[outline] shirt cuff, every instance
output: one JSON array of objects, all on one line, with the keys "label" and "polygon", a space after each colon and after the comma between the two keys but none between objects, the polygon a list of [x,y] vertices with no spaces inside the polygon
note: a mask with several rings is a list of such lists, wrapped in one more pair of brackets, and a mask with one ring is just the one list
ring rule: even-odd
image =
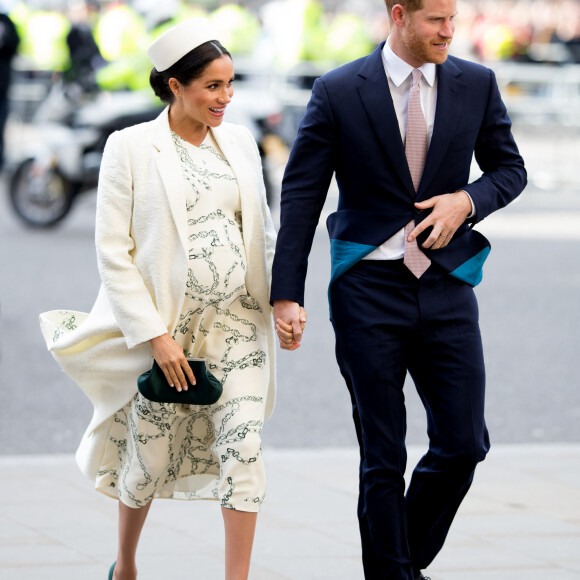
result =
[{"label": "shirt cuff", "polygon": [[475,216],[476,212],[475,205],[472,198],[471,197],[467,191],[463,190],[457,190],[459,191],[463,191],[468,197],[470,201],[471,205],[471,211],[469,215],[468,214],[467,219],[473,218]]}]

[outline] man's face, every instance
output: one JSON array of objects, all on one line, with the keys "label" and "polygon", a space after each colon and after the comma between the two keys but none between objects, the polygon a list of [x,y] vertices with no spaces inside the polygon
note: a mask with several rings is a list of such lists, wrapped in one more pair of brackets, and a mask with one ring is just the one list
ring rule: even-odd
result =
[{"label": "man's face", "polygon": [[450,44],[455,30],[456,0],[424,0],[422,9],[414,12],[403,12],[402,24],[399,28],[400,35],[399,52],[404,53],[398,55],[409,64],[416,68],[427,62],[441,64],[446,60]]}]

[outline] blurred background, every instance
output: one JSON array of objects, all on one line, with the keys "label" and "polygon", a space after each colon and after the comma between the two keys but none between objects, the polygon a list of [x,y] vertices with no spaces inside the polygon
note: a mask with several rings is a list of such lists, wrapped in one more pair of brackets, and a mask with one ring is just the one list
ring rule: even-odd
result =
[{"label": "blurred background", "polygon": [[[388,17],[381,0],[252,0],[243,3],[162,1],[157,0],[68,2],[54,0],[18,2],[0,0],[0,128],[3,134],[3,163],[0,179],[0,454],[73,452],[93,411],[81,391],[62,373],[46,349],[38,326],[38,313],[53,309],[90,310],[99,286],[94,247],[95,189],[103,146],[110,132],[157,116],[161,109],[147,83],[151,66],[145,51],[153,39],[178,21],[200,14],[211,19],[223,44],[233,53],[236,72],[235,95],[225,120],[248,125],[260,146],[270,206],[277,224],[281,177],[315,78],[330,69],[367,54],[388,35]],[[529,175],[529,186],[515,203],[477,226],[492,242],[493,251],[485,269],[484,282],[477,288],[488,373],[487,420],[493,442],[578,442],[580,438],[580,391],[577,378],[580,272],[580,0],[460,0],[452,54],[484,63],[495,71]],[[276,412],[264,429],[266,446],[313,447],[356,445],[347,394],[336,367],[326,296],[329,268],[329,249],[323,218],[313,246],[307,285],[308,327],[301,350],[279,354],[279,392]],[[406,386],[409,443],[425,443],[425,417],[411,383]],[[329,214],[336,205],[337,191],[332,185],[324,212]]]}]

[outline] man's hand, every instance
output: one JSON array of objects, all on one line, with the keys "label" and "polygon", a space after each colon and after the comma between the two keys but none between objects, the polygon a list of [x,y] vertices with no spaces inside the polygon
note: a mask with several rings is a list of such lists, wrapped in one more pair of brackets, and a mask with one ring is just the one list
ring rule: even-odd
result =
[{"label": "man's hand", "polygon": [[275,300],[273,308],[276,331],[280,342],[280,347],[285,350],[295,350],[299,348],[303,332],[307,319],[306,311],[296,302],[289,300]]},{"label": "man's hand", "polygon": [[448,245],[456,231],[465,221],[472,211],[471,201],[466,191],[460,190],[454,193],[440,195],[421,202],[415,203],[415,207],[422,210],[433,208],[431,214],[415,227],[409,236],[409,241],[413,241],[419,234],[429,227],[434,227],[422,246],[424,248],[434,250],[442,248]]}]

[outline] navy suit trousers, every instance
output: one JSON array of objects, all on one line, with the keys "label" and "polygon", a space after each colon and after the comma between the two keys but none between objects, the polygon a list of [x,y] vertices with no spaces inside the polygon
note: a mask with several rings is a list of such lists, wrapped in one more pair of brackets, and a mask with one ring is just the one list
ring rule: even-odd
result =
[{"label": "navy suit trousers", "polygon": [[[360,527],[365,575],[366,580],[410,580],[430,563],[441,548],[456,512],[471,484],[476,464],[484,458],[489,448],[489,440],[484,418],[485,373],[476,298],[470,286],[451,277],[433,264],[418,281],[399,260],[393,261],[360,261],[334,282],[329,291],[338,363],[351,395],[354,421],[361,453],[358,515]],[[427,414],[429,449],[414,470],[409,487],[405,493],[406,446],[406,415],[403,387],[407,371],[411,375]]]}]

